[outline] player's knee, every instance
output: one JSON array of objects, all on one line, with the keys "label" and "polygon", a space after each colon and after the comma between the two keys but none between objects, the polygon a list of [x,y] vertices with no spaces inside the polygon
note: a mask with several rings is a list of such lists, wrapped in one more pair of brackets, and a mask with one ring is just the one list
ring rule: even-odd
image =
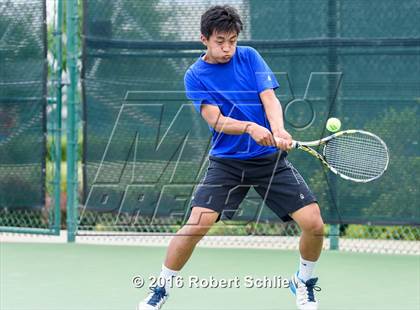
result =
[{"label": "player's knee", "polygon": [[207,234],[207,233],[211,227],[211,226],[200,225],[198,224],[196,225],[185,225],[182,230],[183,232],[186,236],[197,237],[201,238],[202,237]]},{"label": "player's knee", "polygon": [[310,219],[312,220],[308,222],[305,228],[306,228],[305,230],[315,236],[322,236],[324,233],[324,225],[323,221],[321,217],[317,217],[319,218]]},{"label": "player's knee", "polygon": [[315,235],[324,235],[324,224],[321,215],[319,207],[317,203],[312,203],[299,210],[291,215],[298,224],[302,230],[304,232],[308,234]]},{"label": "player's knee", "polygon": [[218,213],[215,212],[208,209],[198,207],[194,207],[186,225],[182,229],[179,233],[193,240],[200,240],[210,229],[217,219]]},{"label": "player's knee", "polygon": [[306,217],[301,226],[301,229],[307,233],[308,233],[315,236],[315,235],[319,236],[324,234],[324,223],[320,214],[320,213],[315,210],[316,211],[311,214],[311,216]]},{"label": "player's knee", "polygon": [[183,240],[183,241],[188,243],[189,244],[197,244],[207,233],[209,229],[210,228],[198,225],[186,225],[182,227],[182,229],[177,232],[177,235],[178,239]]}]

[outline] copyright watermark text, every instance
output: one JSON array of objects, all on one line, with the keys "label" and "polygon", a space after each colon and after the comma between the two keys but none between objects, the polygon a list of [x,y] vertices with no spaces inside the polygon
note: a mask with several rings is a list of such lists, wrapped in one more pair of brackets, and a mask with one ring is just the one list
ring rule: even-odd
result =
[{"label": "copyright watermark text", "polygon": [[[171,288],[182,288],[186,287],[191,288],[206,288],[204,289],[213,288],[289,288],[289,280],[280,276],[270,276],[257,277],[249,275],[243,277],[223,278],[217,278],[213,276],[201,278],[197,276],[191,276],[185,277],[179,276],[175,277],[168,281],[167,285]],[[148,287],[161,286],[165,286],[164,279],[153,276],[147,278],[137,275],[132,278],[132,282],[135,288],[141,288],[147,285]]]}]

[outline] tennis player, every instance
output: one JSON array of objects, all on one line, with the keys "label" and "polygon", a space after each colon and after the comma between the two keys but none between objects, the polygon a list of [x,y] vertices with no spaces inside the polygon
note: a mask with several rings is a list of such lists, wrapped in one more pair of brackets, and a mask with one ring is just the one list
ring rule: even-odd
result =
[{"label": "tennis player", "polygon": [[300,174],[287,159],[287,152],[291,147],[292,137],[284,128],[282,109],[274,91],[279,85],[275,76],[258,52],[251,47],[237,46],[238,35],[242,29],[242,22],[236,10],[229,6],[212,6],[201,16],[201,41],[208,48],[187,71],[185,75],[185,87],[188,98],[192,100],[197,111],[210,126],[212,135],[212,147],[209,155],[209,168],[194,194],[191,213],[187,224],[180,229],[170,242],[160,276],[160,285],[153,287],[151,292],[144,301],[139,304],[138,310],[160,309],[167,299],[171,279],[175,277],[189,259],[196,245],[221,216],[231,218],[252,185],[270,209],[284,221],[294,220],[302,230],[299,247],[300,259],[298,270],[290,279],[290,288],[295,295],[298,309],[317,309],[318,303],[313,292],[318,278],[313,277],[314,268],[321,252],[323,240],[323,222],[316,199]]}]

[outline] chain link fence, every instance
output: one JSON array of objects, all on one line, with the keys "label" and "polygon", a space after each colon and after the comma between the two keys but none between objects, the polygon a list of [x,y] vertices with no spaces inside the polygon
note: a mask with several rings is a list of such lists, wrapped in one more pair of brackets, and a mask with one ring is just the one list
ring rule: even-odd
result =
[{"label": "chain link fence", "polygon": [[47,101],[48,78],[46,4],[45,0],[22,1],[8,1],[2,0],[0,4],[0,231],[10,231],[21,232],[26,231],[42,233],[58,233],[56,222],[58,215],[55,206],[54,187],[53,180],[57,176],[52,163],[55,159],[55,151],[52,147],[57,139],[52,136],[46,137],[51,133],[50,129],[55,125],[53,121],[47,125],[47,120],[53,120],[52,114],[53,104],[49,105]]},{"label": "chain link fence", "polygon": [[[351,184],[328,174],[318,163],[298,152],[288,155],[317,194],[326,223],[341,227],[326,225],[326,236],[339,235],[342,243],[353,239],[408,241],[411,248],[418,251],[420,217],[417,203],[419,183],[412,175],[419,167],[418,139],[416,127],[403,124],[415,124],[419,114],[418,74],[420,33],[416,26],[415,8],[419,7],[415,0],[399,4],[394,1],[350,2],[328,1],[265,1],[264,5],[251,1],[227,1],[238,9],[245,23],[239,44],[253,46],[259,51],[276,74],[281,86],[277,94],[283,105],[288,129],[297,140],[313,140],[325,136],[325,120],[332,115],[341,118],[345,129],[360,128],[377,133],[388,144],[391,154],[390,169],[382,179],[368,184]],[[90,231],[124,233],[176,233],[187,217],[191,194],[206,168],[206,155],[210,138],[206,126],[182,94],[184,72],[204,50],[198,41],[200,16],[210,5],[222,3],[218,1],[156,1],[128,1],[111,3],[104,1],[84,1],[84,32],[83,77],[85,119],[83,204],[79,214],[79,235]],[[281,223],[265,208],[257,224],[252,220],[261,207],[254,191],[249,193],[233,222],[215,226],[209,234],[220,235],[297,236],[300,230],[293,224]]]},{"label": "chain link fence", "polygon": [[[352,184],[332,176],[306,154],[292,153],[288,158],[300,171],[318,197],[326,225],[325,236],[339,236],[341,249],[353,250],[357,248],[377,252],[418,253],[420,237],[420,212],[417,204],[419,180],[413,176],[420,166],[418,147],[420,36],[416,15],[419,8],[418,1],[307,1],[242,0],[224,1],[161,0],[157,1],[133,0],[118,1],[84,0],[82,4],[82,83],[83,135],[79,149],[81,153],[82,177],[79,183],[78,236],[108,234],[132,236],[136,234],[174,234],[188,217],[191,196],[206,168],[210,138],[207,126],[184,96],[183,74],[204,50],[199,40],[200,15],[211,5],[227,3],[237,8],[244,22],[239,44],[252,46],[258,50],[275,73],[280,84],[277,94],[283,106],[287,128],[297,140],[313,140],[325,136],[325,122],[331,116],[340,117],[344,129],[359,128],[376,133],[388,144],[391,157],[389,169],[380,180],[367,184]],[[0,1],[0,56],[1,61],[0,82],[0,200],[0,227],[47,228],[57,219],[52,207],[56,153],[47,155],[46,118],[58,110],[47,105],[47,46],[45,20],[45,1]],[[292,247],[296,247],[299,230],[294,223],[281,223],[262,203],[254,191],[250,191],[233,220],[216,225],[209,234],[221,242],[221,236],[236,237],[250,235],[272,241],[262,242],[275,246],[279,240],[289,240]],[[51,125],[49,135],[59,129]],[[50,140],[48,145],[54,148],[57,141]]]}]

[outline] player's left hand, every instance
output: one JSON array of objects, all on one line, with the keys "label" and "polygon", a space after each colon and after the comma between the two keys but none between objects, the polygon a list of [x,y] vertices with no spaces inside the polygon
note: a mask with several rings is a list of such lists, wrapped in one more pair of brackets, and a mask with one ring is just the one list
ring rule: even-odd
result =
[{"label": "player's left hand", "polygon": [[280,129],[282,130],[277,130],[277,131],[273,133],[274,139],[276,143],[276,147],[284,151],[288,151],[291,149],[292,145],[292,136],[284,129]]}]

